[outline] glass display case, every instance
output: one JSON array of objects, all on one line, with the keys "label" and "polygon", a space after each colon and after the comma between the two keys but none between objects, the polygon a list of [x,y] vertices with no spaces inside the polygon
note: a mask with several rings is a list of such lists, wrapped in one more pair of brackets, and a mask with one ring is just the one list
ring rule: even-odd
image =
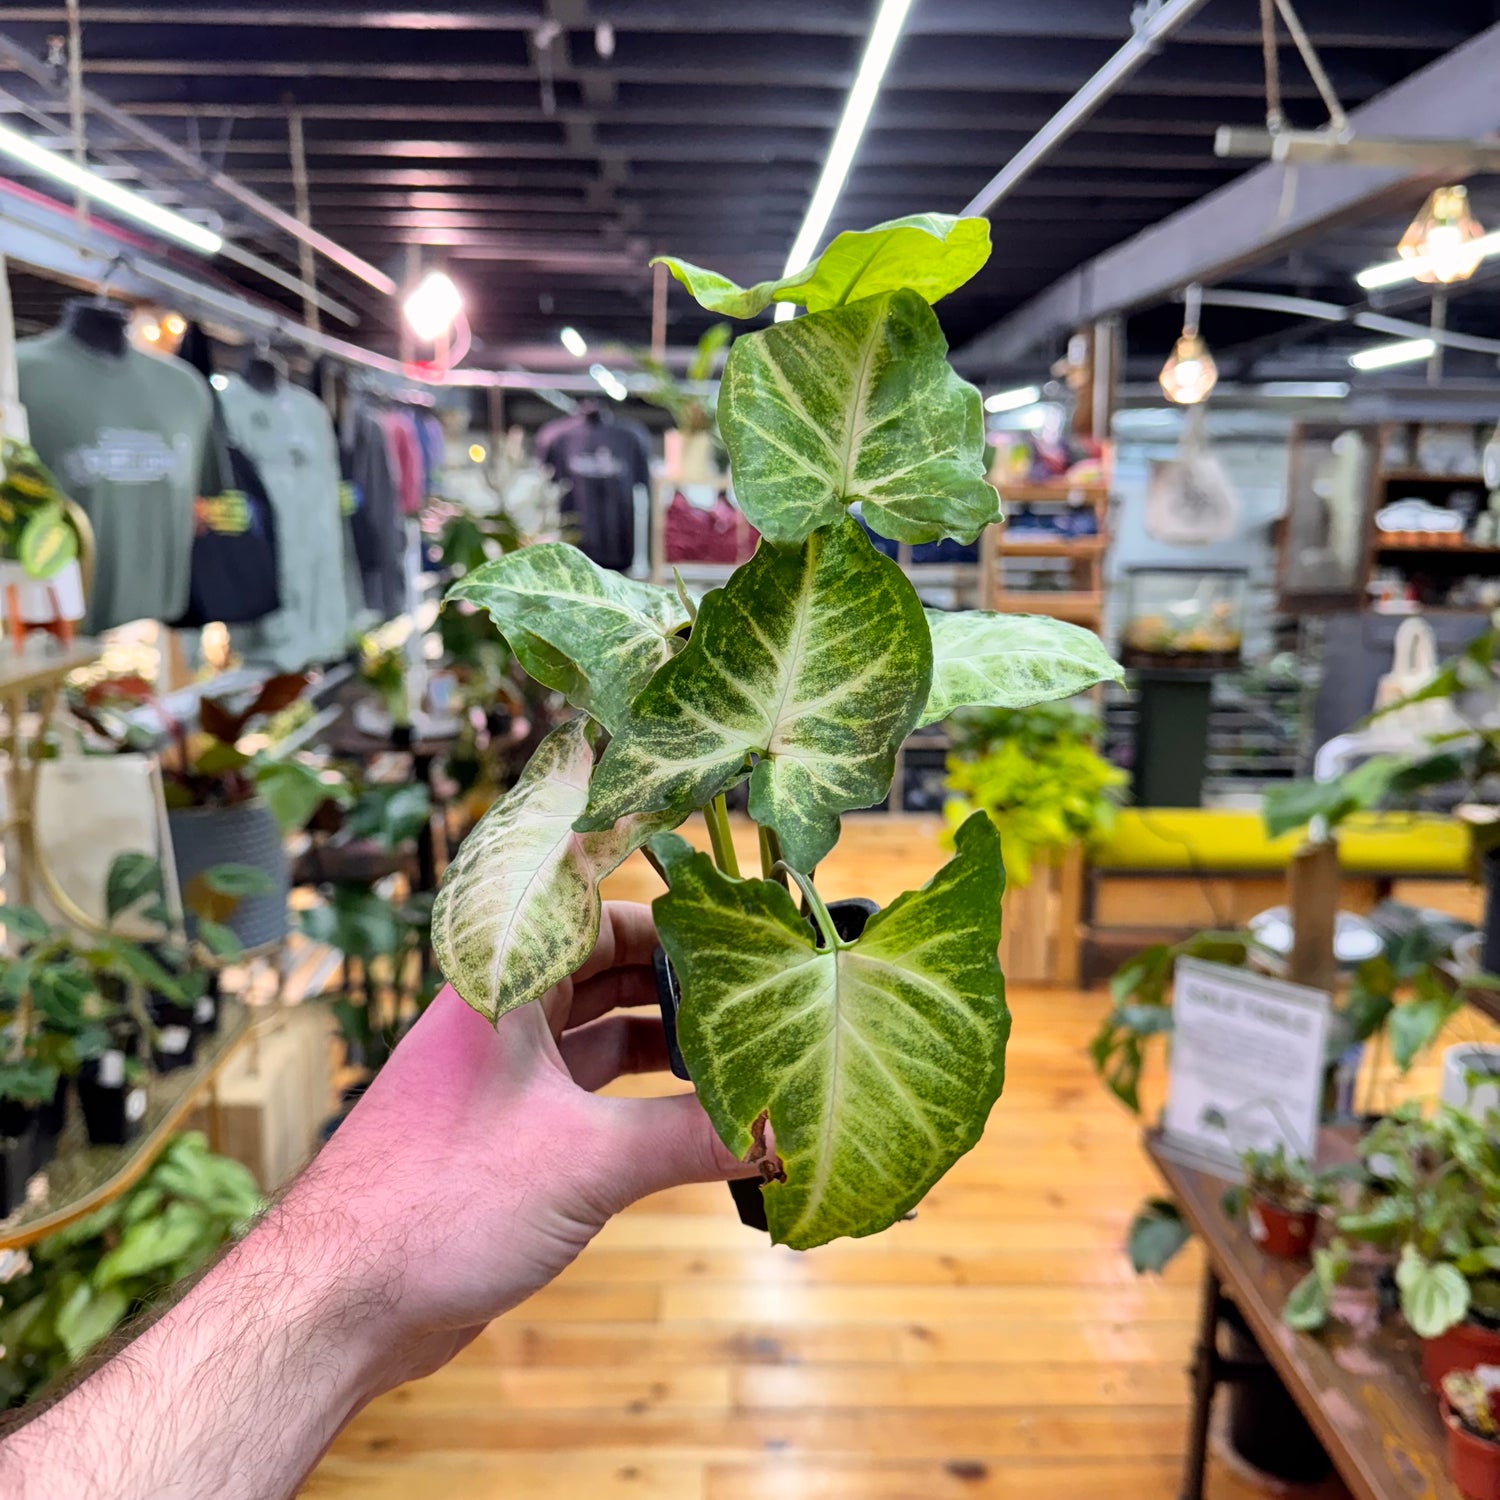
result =
[{"label": "glass display case", "polygon": [[1221,670],[1239,665],[1249,577],[1245,569],[1197,567],[1141,567],[1125,571],[1125,611],[1120,660],[1129,668],[1163,670]]}]

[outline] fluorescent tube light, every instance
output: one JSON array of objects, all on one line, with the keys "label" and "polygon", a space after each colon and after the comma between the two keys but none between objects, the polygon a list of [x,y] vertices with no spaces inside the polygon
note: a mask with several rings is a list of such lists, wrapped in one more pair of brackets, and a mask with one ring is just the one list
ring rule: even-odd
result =
[{"label": "fluorescent tube light", "polygon": [[986,398],[983,404],[986,411],[993,413],[1007,412],[1031,405],[1039,400],[1041,393],[1040,388],[1032,386],[997,392]]},{"label": "fluorescent tube light", "polygon": [[[1355,278],[1358,285],[1365,290],[1375,290],[1414,280],[1422,263],[1404,259],[1398,259],[1372,266],[1358,273]],[[1500,232],[1491,232],[1473,242],[1470,248],[1482,258],[1487,258],[1500,253]]]},{"label": "fluorescent tube light", "polygon": [[566,326],[561,329],[559,336],[561,342],[569,353],[576,357],[581,358],[587,354],[588,346],[585,340],[577,330],[570,326]]},{"label": "fluorescent tube light", "polygon": [[1259,386],[1259,394],[1264,397],[1293,399],[1312,398],[1341,399],[1348,396],[1350,388],[1347,382],[1339,381],[1266,381]]},{"label": "fluorescent tube light", "polygon": [[58,182],[85,194],[95,202],[206,255],[216,255],[224,241],[220,235],[87,168],[78,166],[71,158],[42,146],[29,137],[0,123],[0,151]]},{"label": "fluorescent tube light", "polygon": [[627,389],[617,375],[601,363],[594,363],[589,368],[589,373],[605,392],[616,401],[623,401],[628,394]]},{"label": "fluorescent tube light", "polygon": [[1427,359],[1435,352],[1436,344],[1432,338],[1421,338],[1378,345],[1358,352],[1349,357],[1349,364],[1358,370],[1376,370]]},{"label": "fluorescent tube light", "polygon": [[[782,275],[789,275],[813,261],[847,177],[913,0],[881,0],[860,65],[818,182],[799,231],[788,254]],[[774,317],[781,322],[795,314],[792,303],[779,303]]]}]

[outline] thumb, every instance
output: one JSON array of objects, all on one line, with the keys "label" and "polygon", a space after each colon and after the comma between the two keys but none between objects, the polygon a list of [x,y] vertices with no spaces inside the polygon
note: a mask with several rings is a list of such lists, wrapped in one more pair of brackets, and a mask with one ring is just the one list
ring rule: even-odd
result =
[{"label": "thumb", "polygon": [[654,1192],[691,1183],[721,1181],[759,1175],[758,1168],[738,1159],[720,1140],[695,1094],[686,1093],[654,1099],[620,1099],[609,1101],[622,1107],[615,1135],[621,1169],[615,1183],[621,1207]]}]

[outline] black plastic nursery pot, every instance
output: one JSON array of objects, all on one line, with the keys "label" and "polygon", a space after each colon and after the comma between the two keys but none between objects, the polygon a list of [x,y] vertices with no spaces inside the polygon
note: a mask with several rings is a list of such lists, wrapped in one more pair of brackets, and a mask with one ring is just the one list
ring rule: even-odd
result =
[{"label": "black plastic nursery pot", "polygon": [[78,1094],[90,1145],[124,1145],[140,1133],[146,1110],[146,1091],[139,1085],[132,1085],[126,1078],[126,1053],[113,1047],[98,1059],[83,1064],[77,1083]]},{"label": "black plastic nursery pot", "polygon": [[[652,958],[671,1071],[677,1077],[691,1082],[691,1076],[681,1053],[677,1032],[677,1018],[680,1001],[680,991],[675,972],[663,949],[658,946]],[[826,904],[835,930],[842,941],[852,942],[860,936],[869,919],[880,910],[875,902],[866,898],[850,898]],[[754,1178],[732,1180],[728,1185],[742,1223],[749,1227],[765,1231],[769,1228],[761,1191],[762,1183]],[[809,916],[809,924],[817,931],[813,918]],[[822,944],[821,934],[817,934],[820,948]]]},{"label": "black plastic nursery pot", "polygon": [[60,1075],[51,1097],[37,1108],[36,1117],[37,1140],[36,1152],[39,1167],[52,1160],[56,1153],[56,1146],[66,1121],[70,1081],[67,1077]]},{"label": "black plastic nursery pot", "polygon": [[44,1155],[37,1129],[40,1106],[22,1103],[14,1100],[0,1100],[0,1140],[16,1143],[16,1150],[11,1153],[11,1168],[19,1177],[22,1193],[27,1178],[46,1164],[51,1158],[50,1153]]},{"label": "black plastic nursery pot", "polygon": [[1230,1304],[1223,1319],[1228,1357],[1243,1369],[1226,1391],[1228,1440],[1235,1453],[1258,1471],[1288,1483],[1309,1484],[1323,1479],[1333,1470],[1330,1459],[1237,1310]]},{"label": "black plastic nursery pot", "polygon": [[195,1061],[198,1037],[195,1005],[182,1005],[155,995],[148,1002],[148,1011],[153,1024],[152,1061],[157,1072],[164,1073],[192,1066]]},{"label": "black plastic nursery pot", "polygon": [[220,1021],[221,995],[220,975],[215,970],[208,973],[208,986],[205,992],[194,1001],[192,1009],[193,1018],[192,1025],[195,1037],[200,1041],[210,1037],[217,1033]]},{"label": "black plastic nursery pot", "polygon": [[15,1211],[25,1200],[26,1184],[33,1171],[32,1161],[35,1150],[35,1124],[33,1120],[20,1135],[0,1137],[0,1218]]}]

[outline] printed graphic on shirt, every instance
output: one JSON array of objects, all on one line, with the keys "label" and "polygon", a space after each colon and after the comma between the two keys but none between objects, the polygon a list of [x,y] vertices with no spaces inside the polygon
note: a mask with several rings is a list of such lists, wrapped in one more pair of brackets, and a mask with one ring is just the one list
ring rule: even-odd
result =
[{"label": "printed graphic on shirt", "polygon": [[64,454],[61,466],[71,483],[82,485],[103,481],[124,485],[157,483],[164,479],[189,477],[192,455],[192,442],[186,433],[176,433],[168,445],[160,433],[138,429],[105,427],[99,430],[92,443],[78,446]]},{"label": "printed graphic on shirt", "polygon": [[568,456],[567,463],[570,473],[576,477],[589,478],[613,478],[626,473],[626,464],[607,446],[600,446],[591,452],[579,451]]}]

